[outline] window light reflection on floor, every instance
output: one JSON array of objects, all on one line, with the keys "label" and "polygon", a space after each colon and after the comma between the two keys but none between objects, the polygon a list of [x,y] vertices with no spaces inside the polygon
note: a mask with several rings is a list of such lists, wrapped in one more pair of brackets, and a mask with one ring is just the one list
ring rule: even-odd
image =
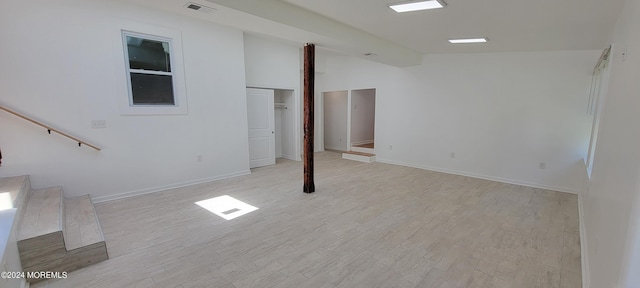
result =
[{"label": "window light reflection on floor", "polygon": [[196,202],[194,203],[200,206],[205,209],[227,220],[233,219],[251,212],[257,210],[258,208],[243,202],[232,197],[227,195],[216,197]]}]

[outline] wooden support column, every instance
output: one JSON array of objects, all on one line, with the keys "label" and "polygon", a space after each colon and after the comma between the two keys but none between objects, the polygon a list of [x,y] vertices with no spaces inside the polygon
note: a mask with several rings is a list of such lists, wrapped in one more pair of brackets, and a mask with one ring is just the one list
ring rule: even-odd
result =
[{"label": "wooden support column", "polygon": [[304,153],[304,181],[303,192],[308,193],[312,193],[315,191],[314,176],[314,160],[313,156],[314,148],[314,85],[315,69],[314,65],[315,59],[315,45],[310,43],[306,43],[304,49]]}]

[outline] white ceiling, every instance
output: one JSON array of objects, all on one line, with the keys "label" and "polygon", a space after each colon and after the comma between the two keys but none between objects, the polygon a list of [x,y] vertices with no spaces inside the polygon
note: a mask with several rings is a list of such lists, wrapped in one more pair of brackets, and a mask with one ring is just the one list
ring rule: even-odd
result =
[{"label": "white ceiling", "polygon": [[[398,14],[386,6],[399,1],[393,0],[143,0],[125,0],[237,28],[247,32],[265,35],[297,43],[301,48],[303,43],[311,42],[322,48],[400,67],[420,64],[422,54],[443,53],[519,52],[528,51],[575,50],[588,50],[603,49],[607,44],[608,38],[622,7],[624,0],[444,0],[447,4],[446,8]],[[448,38],[489,37],[489,44],[454,45],[447,42]],[[216,12],[208,14],[183,8],[186,2],[193,2],[215,8]],[[364,57],[364,53],[376,53],[374,57]]]},{"label": "white ceiling", "polygon": [[[314,12],[417,51],[425,53],[496,52],[603,49],[624,1],[620,0],[444,0],[447,5],[444,9],[440,9],[403,13],[397,13],[387,7],[398,0],[282,0]],[[446,41],[451,38],[474,38],[487,36],[490,40],[489,44],[453,45]]]}]

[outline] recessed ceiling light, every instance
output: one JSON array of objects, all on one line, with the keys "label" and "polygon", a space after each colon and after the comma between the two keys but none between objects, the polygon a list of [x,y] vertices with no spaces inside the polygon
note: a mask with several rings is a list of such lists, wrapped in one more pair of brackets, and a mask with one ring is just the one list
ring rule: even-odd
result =
[{"label": "recessed ceiling light", "polygon": [[469,38],[465,39],[449,39],[449,42],[453,44],[461,44],[480,43],[484,43],[488,42],[488,39],[486,38]]},{"label": "recessed ceiling light", "polygon": [[441,0],[430,0],[428,1],[424,1],[405,3],[393,4],[389,5],[390,8],[399,13],[431,9],[443,8],[446,4]]}]

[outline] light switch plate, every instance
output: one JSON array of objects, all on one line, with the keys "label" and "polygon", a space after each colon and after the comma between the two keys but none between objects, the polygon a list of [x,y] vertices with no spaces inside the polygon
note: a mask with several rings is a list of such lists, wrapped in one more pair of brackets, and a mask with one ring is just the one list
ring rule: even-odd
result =
[{"label": "light switch plate", "polygon": [[99,129],[106,128],[106,120],[92,120],[91,123],[91,127],[94,129]]}]

